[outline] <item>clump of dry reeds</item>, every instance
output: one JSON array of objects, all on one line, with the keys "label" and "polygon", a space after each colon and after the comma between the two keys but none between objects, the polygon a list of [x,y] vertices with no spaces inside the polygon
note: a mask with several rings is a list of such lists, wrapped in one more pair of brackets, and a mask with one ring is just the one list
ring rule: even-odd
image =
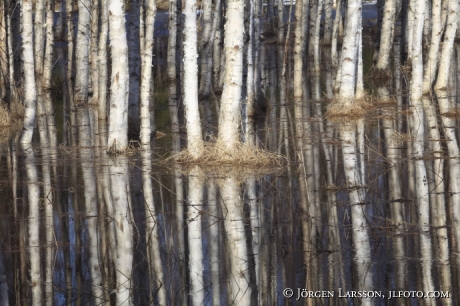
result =
[{"label": "clump of dry reeds", "polygon": [[22,123],[24,119],[25,112],[25,108],[22,104],[22,103],[15,99],[13,99],[10,104],[10,114],[11,122],[13,123],[22,124]]},{"label": "clump of dry reeds", "polygon": [[275,152],[268,151],[261,148],[243,143],[239,143],[230,151],[225,145],[218,141],[206,143],[203,152],[199,158],[196,158],[186,149],[177,154],[168,158],[163,162],[173,162],[181,164],[191,164],[216,166],[233,165],[259,167],[276,167],[285,165],[287,161],[285,157]]},{"label": "clump of dry reeds", "polygon": [[332,122],[339,123],[345,120],[354,121],[361,119],[370,111],[375,109],[373,103],[373,99],[370,95],[366,94],[363,98],[359,99],[334,98],[329,105],[326,113],[326,117]]},{"label": "clump of dry reeds", "polygon": [[371,69],[371,71],[368,75],[368,76],[372,81],[377,82],[381,84],[389,83],[391,81],[392,77],[392,73],[390,69],[381,69],[373,68],[375,69]]}]

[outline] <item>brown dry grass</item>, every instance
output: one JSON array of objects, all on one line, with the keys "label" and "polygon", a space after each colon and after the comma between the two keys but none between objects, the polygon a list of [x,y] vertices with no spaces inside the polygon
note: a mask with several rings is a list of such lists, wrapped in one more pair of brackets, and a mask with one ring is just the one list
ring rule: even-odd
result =
[{"label": "brown dry grass", "polygon": [[6,105],[2,102],[0,102],[0,127],[9,127],[11,124],[11,117]]},{"label": "brown dry grass", "polygon": [[381,69],[373,68],[368,75],[368,77],[372,79],[373,81],[377,81],[380,83],[386,83],[392,80],[392,73],[390,69]]},{"label": "brown dry grass", "polygon": [[370,95],[366,94],[363,98],[359,99],[344,99],[336,98],[332,100],[330,104],[326,113],[326,117],[333,123],[339,123],[345,120],[352,121],[356,121],[363,118],[369,112],[375,109],[373,99]]},{"label": "brown dry grass", "polygon": [[232,150],[228,150],[221,142],[217,141],[218,142],[210,142],[205,144],[204,151],[199,158],[194,158],[187,149],[162,161],[164,163],[175,163],[191,165],[222,166],[241,166],[262,168],[281,167],[285,166],[288,163],[285,157],[275,152],[271,152],[264,149],[242,143],[238,143]]}]

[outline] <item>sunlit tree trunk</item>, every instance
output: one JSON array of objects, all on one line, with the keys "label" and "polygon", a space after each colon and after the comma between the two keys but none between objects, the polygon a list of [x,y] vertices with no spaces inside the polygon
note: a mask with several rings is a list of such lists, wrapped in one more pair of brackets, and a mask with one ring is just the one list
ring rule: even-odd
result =
[{"label": "sunlit tree trunk", "polygon": [[185,7],[183,11],[185,15],[184,36],[183,49],[184,47],[184,93],[184,103],[186,119],[187,137],[187,147],[190,153],[194,158],[198,158],[201,154],[204,148],[202,136],[201,123],[198,104],[198,95],[197,52],[197,37],[195,0],[185,0]]},{"label": "sunlit tree trunk", "polygon": [[381,34],[380,41],[380,47],[377,61],[376,68],[380,70],[385,70],[389,68],[391,47],[393,43],[393,37],[395,24],[396,12],[396,0],[386,0],[384,6],[384,11]]},{"label": "sunlit tree trunk", "polygon": [[303,30],[304,14],[303,9],[305,0],[301,1],[297,1],[295,5],[295,23],[294,36],[295,36],[293,56],[294,60],[294,77],[293,81],[294,89],[294,112],[296,136],[296,142],[298,154],[303,154],[303,124],[302,120],[303,116],[303,110],[304,101],[303,84],[304,80],[303,75],[303,62],[304,52],[303,44],[305,39]]},{"label": "sunlit tree trunk", "polygon": [[156,5],[154,0],[146,0],[143,4],[140,27],[141,41],[141,58],[142,62],[141,67],[140,105],[141,109],[140,120],[141,118],[140,129],[140,138],[142,144],[149,144],[152,131],[150,114],[150,110],[153,105],[149,105],[152,98],[151,77],[152,79],[152,65],[154,37],[154,24],[156,13]]},{"label": "sunlit tree trunk", "polygon": [[221,105],[219,117],[218,138],[221,143],[225,146],[226,150],[232,150],[239,140],[239,134],[238,127],[240,120],[240,104],[243,75],[243,50],[244,44],[243,40],[244,32],[244,1],[240,0],[235,0],[228,3],[227,14],[227,24],[225,30],[225,39],[224,43],[225,57],[225,79],[223,91],[221,99]]},{"label": "sunlit tree trunk", "polygon": [[[433,23],[431,35],[430,46],[427,61],[425,67],[422,90],[424,95],[431,95],[432,85],[435,78],[438,64],[439,46],[443,30],[443,27],[441,27],[441,0],[433,0],[432,5],[432,19]],[[427,111],[426,107],[424,111]],[[430,120],[429,116],[427,120]]]},{"label": "sunlit tree trunk", "polygon": [[128,145],[128,138],[127,134],[128,122],[128,92],[129,86],[128,63],[128,52],[126,31],[125,24],[125,7],[122,0],[114,0],[109,2],[108,11],[109,9],[109,25],[112,65],[111,81],[110,110],[108,140],[107,147],[109,152],[122,152],[126,150]]},{"label": "sunlit tree trunk", "polygon": [[101,26],[100,30],[98,46],[98,80],[93,80],[99,82],[98,89],[98,119],[105,121],[107,118],[107,92],[108,70],[106,59],[108,58],[107,52],[108,34],[108,5],[107,1],[102,0],[100,4],[101,8],[100,19]]},{"label": "sunlit tree trunk", "polygon": [[22,21],[23,27],[22,34],[23,45],[22,43],[24,72],[24,101],[25,111],[23,131],[20,142],[26,144],[30,144],[32,140],[34,126],[35,126],[37,94],[36,89],[34,57],[33,40],[33,31],[32,4],[31,0],[24,0],[22,3]]}]

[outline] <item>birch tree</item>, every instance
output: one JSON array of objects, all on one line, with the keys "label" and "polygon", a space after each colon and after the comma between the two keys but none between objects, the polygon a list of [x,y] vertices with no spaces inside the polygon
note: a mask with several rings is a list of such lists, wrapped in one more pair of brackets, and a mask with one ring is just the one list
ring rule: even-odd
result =
[{"label": "birch tree", "polygon": [[184,47],[184,82],[184,103],[186,119],[187,137],[187,147],[190,153],[194,158],[198,158],[204,150],[204,146],[202,136],[201,123],[198,104],[198,89],[197,44],[196,11],[196,0],[185,0],[185,7],[183,11],[185,15],[184,36],[183,49]]},{"label": "birch tree", "polygon": [[129,86],[128,63],[128,52],[126,31],[125,22],[125,7],[122,0],[114,0],[109,2],[108,11],[109,9],[109,27],[112,63],[110,95],[110,110],[108,140],[107,146],[108,152],[119,153],[124,152],[128,146],[128,137],[127,133],[128,123],[128,94]]},{"label": "birch tree", "polygon": [[241,91],[243,79],[243,50],[244,44],[243,40],[244,34],[244,0],[234,0],[227,3],[227,23],[225,29],[224,49],[225,55],[225,80],[221,100],[221,105],[219,117],[218,136],[219,141],[224,145],[225,149],[231,151],[239,141],[239,132],[238,128],[240,119],[240,107]]},{"label": "birch tree", "polygon": [[140,97],[141,112],[140,117],[141,121],[140,126],[140,139],[143,144],[149,144],[151,135],[152,132],[150,112],[151,107],[152,91],[151,85],[152,71],[153,46],[154,42],[154,24],[156,13],[156,5],[154,0],[147,0],[142,3],[140,31],[141,47],[141,74]]},{"label": "birch tree", "polygon": [[36,101],[37,97],[36,92],[36,85],[34,72],[35,72],[34,54],[33,43],[33,28],[32,5],[32,0],[24,0],[22,3],[22,13],[23,33],[22,38],[23,42],[22,49],[23,47],[24,82],[24,104],[25,108],[24,123],[23,131],[20,142],[26,144],[31,144],[33,133],[36,117]]}]

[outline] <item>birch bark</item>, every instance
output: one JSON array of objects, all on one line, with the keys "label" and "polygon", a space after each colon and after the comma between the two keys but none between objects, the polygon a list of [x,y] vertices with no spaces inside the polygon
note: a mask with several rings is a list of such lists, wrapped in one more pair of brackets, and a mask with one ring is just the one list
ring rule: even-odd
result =
[{"label": "birch bark", "polygon": [[32,5],[31,0],[24,0],[22,4],[23,42],[24,82],[24,105],[25,107],[24,124],[23,132],[21,138],[21,143],[30,144],[32,140],[33,133],[36,117],[36,85],[34,71],[35,72],[33,42],[33,28]]},{"label": "birch bark", "polygon": [[239,134],[238,127],[240,120],[240,104],[243,73],[243,50],[244,44],[243,40],[244,26],[244,0],[234,0],[228,2],[227,15],[227,22],[225,30],[224,51],[225,49],[225,79],[223,91],[221,99],[221,105],[219,117],[218,138],[227,150],[232,150],[239,140]]},{"label": "birch bark", "polygon": [[184,40],[183,44],[184,52],[184,103],[186,119],[187,137],[187,147],[190,153],[194,158],[198,158],[204,149],[204,146],[202,136],[201,123],[198,104],[198,86],[197,63],[197,39],[196,16],[196,0],[185,0],[185,5],[184,12],[185,16],[184,35]]},{"label": "birch bark", "polygon": [[156,5],[154,0],[147,0],[143,5],[140,30],[141,36],[141,58],[142,62],[141,67],[140,105],[141,109],[140,117],[141,121],[140,126],[140,139],[142,144],[149,144],[152,131],[150,114],[152,95],[151,81],[152,77],[152,65],[154,37],[154,24],[156,13]]},{"label": "birch bark", "polygon": [[128,52],[126,31],[125,22],[125,12],[124,5],[122,0],[114,0],[109,2],[108,8],[109,12],[110,41],[112,54],[111,58],[113,59],[112,64],[110,105],[109,128],[107,148],[109,152],[120,153],[125,151],[128,146],[127,127],[128,129],[128,92],[129,86],[128,63]]}]

